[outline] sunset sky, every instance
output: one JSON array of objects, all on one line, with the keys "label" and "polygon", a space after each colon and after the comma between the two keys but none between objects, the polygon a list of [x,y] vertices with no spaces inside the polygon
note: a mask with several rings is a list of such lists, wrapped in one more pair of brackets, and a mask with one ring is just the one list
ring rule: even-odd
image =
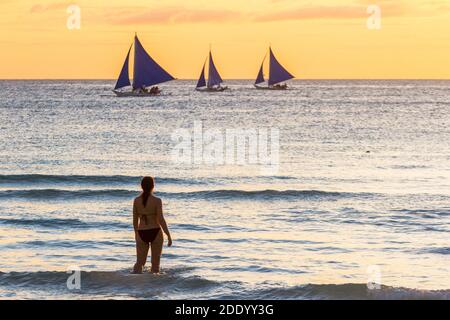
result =
[{"label": "sunset sky", "polygon": [[[0,0],[0,78],[7,79],[112,79],[117,77],[136,30],[146,50],[164,67],[177,78],[197,78],[211,43],[217,65],[224,78],[255,78],[260,64],[270,43],[281,62],[299,79],[375,79],[379,78],[418,79],[450,79],[450,0],[317,0],[311,1],[287,0],[92,0],[60,1],[56,0]],[[380,31],[367,29],[367,6],[378,3],[382,14]],[[67,9],[72,3],[81,7],[81,30],[69,30],[66,25],[69,15]]]}]

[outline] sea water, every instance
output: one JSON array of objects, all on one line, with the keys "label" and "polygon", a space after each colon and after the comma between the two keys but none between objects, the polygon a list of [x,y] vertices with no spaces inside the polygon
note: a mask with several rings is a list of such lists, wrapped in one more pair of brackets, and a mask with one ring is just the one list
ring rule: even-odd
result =
[{"label": "sea water", "polygon": [[[161,86],[164,95],[150,98],[116,98],[111,91],[114,81],[0,81],[0,298],[79,299],[123,298],[128,299],[196,299],[209,298],[232,299],[358,299],[427,298],[450,299],[450,81],[294,81],[289,91],[255,91],[251,81],[228,81],[231,91],[211,94],[194,92],[195,81],[175,81]],[[259,164],[231,163],[180,162],[172,156],[177,143],[173,138],[178,129],[193,130],[195,123],[201,123],[203,130],[256,129],[279,130],[278,165],[270,172],[262,171]],[[174,246],[163,250],[161,275],[130,275],[135,259],[134,236],[132,226],[132,201],[139,193],[139,182],[143,175],[155,176],[157,196],[163,199],[164,211],[173,235]]]}]

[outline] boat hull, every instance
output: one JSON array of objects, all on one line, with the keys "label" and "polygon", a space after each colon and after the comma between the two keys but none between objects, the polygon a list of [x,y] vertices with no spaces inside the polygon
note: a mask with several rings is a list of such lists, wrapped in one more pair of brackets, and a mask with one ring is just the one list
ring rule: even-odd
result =
[{"label": "boat hull", "polygon": [[129,92],[131,91],[126,92],[122,92],[114,90],[113,91],[117,97],[151,97],[158,96],[160,95],[160,91],[159,93],[139,92]]},{"label": "boat hull", "polygon": [[255,88],[259,90],[272,90],[279,91],[288,90],[288,89],[287,85],[286,87],[263,87],[255,85],[254,86]]},{"label": "boat hull", "polygon": [[220,87],[216,88],[206,88],[200,89],[202,88],[196,88],[195,90],[199,92],[222,92],[226,90],[230,90],[229,89],[228,87]]}]

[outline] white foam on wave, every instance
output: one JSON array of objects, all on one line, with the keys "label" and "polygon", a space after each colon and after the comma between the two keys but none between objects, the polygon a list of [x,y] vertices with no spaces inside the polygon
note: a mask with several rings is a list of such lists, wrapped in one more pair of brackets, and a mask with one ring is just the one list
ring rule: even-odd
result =
[{"label": "white foam on wave", "polygon": [[[75,293],[101,299],[106,297],[125,296],[132,298],[149,298],[157,299],[163,296],[169,297],[174,296],[190,299],[198,297],[212,297],[220,299],[285,299],[290,300],[329,299],[336,300],[345,299],[368,300],[401,300],[405,299],[412,300],[430,299],[437,300],[450,300],[450,290],[423,290],[384,286],[379,289],[368,289],[367,284],[310,284],[299,286],[286,287],[279,284],[271,284],[269,288],[266,283],[256,287],[248,288],[244,283],[236,281],[214,281],[190,274],[191,268],[172,268],[158,275],[147,273],[138,275],[131,274],[129,270],[114,271],[110,272],[102,271],[81,272],[81,288]],[[10,292],[14,290],[35,292],[38,299],[40,293],[46,296],[55,295],[73,294],[66,287],[68,272],[20,272],[0,273],[0,292]]]}]

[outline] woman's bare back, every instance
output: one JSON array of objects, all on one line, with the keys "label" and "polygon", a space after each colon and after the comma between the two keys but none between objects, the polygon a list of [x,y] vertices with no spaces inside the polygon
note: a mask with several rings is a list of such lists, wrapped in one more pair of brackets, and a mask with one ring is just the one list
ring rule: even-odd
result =
[{"label": "woman's bare back", "polygon": [[154,196],[150,195],[144,208],[143,199],[142,195],[138,197],[134,200],[134,214],[139,218],[138,226],[138,230],[145,230],[155,228],[160,228],[159,218],[159,214],[161,211],[161,199]]}]

